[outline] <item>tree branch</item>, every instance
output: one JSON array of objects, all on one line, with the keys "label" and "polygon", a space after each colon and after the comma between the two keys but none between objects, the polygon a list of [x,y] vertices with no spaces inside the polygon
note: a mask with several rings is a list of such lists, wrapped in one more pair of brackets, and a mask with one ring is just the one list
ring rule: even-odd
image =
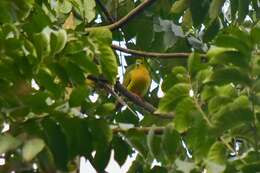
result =
[{"label": "tree branch", "polygon": [[123,26],[132,19],[140,13],[147,7],[151,5],[153,3],[157,1],[155,0],[145,0],[144,2],[140,4],[135,8],[131,11],[125,16],[119,20],[109,25],[94,27],[86,28],[85,31],[87,31],[87,32],[93,29],[104,27],[105,27],[111,30],[115,30]]},{"label": "tree branch", "polygon": [[160,113],[156,113],[154,112],[158,109],[156,108],[148,102],[147,102],[134,94],[130,92],[118,81],[117,81],[114,87],[118,91],[124,96],[126,97],[137,105],[141,107],[147,111],[158,117],[168,119],[173,119],[174,117],[174,113],[170,113],[164,114]]},{"label": "tree branch", "polygon": [[[168,119],[173,119],[174,117],[174,113],[166,113],[168,114],[162,113],[156,113],[154,112],[158,109],[156,108],[148,102],[145,101],[139,97],[134,94],[130,92],[129,92],[118,80],[114,86],[115,90],[119,91],[122,95],[126,97],[134,103],[139,106],[153,115],[154,115],[161,118]],[[91,75],[87,77],[87,78],[94,81],[95,82],[99,83],[103,83],[107,85],[108,85],[108,83],[105,79],[101,79]],[[113,90],[107,89],[108,92],[114,96],[115,96],[115,94]],[[121,103],[123,103],[123,101],[121,100],[117,100]],[[116,99],[118,99],[117,96]],[[103,86],[105,86],[104,84]]]},{"label": "tree branch", "polygon": [[[183,52],[175,53],[165,53],[153,52],[149,52],[137,50],[125,48],[115,45],[111,45],[111,47],[112,49],[120,51],[126,53],[138,56],[147,57],[153,58],[158,57],[166,59],[179,58],[185,58],[190,57],[188,56],[192,53]],[[200,54],[201,57],[207,57],[207,55],[205,54]]]}]

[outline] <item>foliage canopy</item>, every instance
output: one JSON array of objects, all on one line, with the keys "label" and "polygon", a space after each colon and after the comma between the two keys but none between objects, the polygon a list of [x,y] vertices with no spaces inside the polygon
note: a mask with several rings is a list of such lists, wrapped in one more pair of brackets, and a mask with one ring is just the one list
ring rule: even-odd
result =
[{"label": "foliage canopy", "polygon": [[[105,0],[0,0],[0,123],[2,130],[0,137],[0,152],[6,163],[0,167],[0,172],[41,172],[48,173],[77,171],[79,167],[78,158],[83,155],[98,172],[104,172],[113,150],[115,159],[119,165],[123,165],[127,157],[138,151],[138,155],[127,173],[202,173],[225,173],[236,172],[251,173],[260,171],[260,155],[259,151],[260,125],[260,4],[259,0]],[[144,99],[134,97],[119,84],[117,77],[123,75],[117,70],[133,63],[137,56],[143,56],[150,67],[154,84]],[[118,94],[128,106],[121,110],[115,110],[115,102],[119,100]],[[160,166],[152,166],[154,160],[160,163]],[[163,98],[158,95],[160,89],[164,94]],[[114,44],[125,45],[126,49]],[[119,51],[129,53],[123,55]]]}]

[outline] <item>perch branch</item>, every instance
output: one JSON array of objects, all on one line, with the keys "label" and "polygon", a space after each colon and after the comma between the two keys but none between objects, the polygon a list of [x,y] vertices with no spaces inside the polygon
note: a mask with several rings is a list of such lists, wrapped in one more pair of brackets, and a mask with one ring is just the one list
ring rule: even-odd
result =
[{"label": "perch branch", "polygon": [[[138,56],[154,58],[154,57],[158,57],[166,59],[177,58],[185,58],[190,57],[188,56],[192,53],[183,52],[175,53],[165,53],[153,52],[149,52],[137,50],[125,48],[115,45],[111,45],[111,47],[112,49],[120,51],[126,53]],[[206,57],[206,54],[200,54],[201,57]]]},{"label": "perch branch", "polygon": [[87,32],[93,29],[104,27],[105,27],[111,30],[115,30],[121,27],[140,13],[147,7],[151,5],[153,3],[157,1],[155,0],[146,0],[140,4],[135,8],[131,11],[125,16],[119,20],[111,24],[103,26],[94,27],[86,28],[85,31],[87,31]]},{"label": "perch branch", "polygon": [[143,108],[147,111],[159,117],[167,119],[173,119],[174,117],[174,113],[169,113],[165,114],[159,113],[155,113],[156,109],[155,107],[148,102],[145,101],[139,97],[134,94],[130,92],[118,81],[117,81],[115,85],[115,89],[121,93],[122,95],[126,97],[137,105]]},{"label": "perch branch", "polygon": [[[166,113],[168,114],[160,113],[156,113],[156,108],[148,102],[145,101],[139,97],[134,94],[130,92],[118,81],[117,81],[114,87],[117,91],[119,91],[122,95],[126,97],[130,100],[137,105],[141,107],[145,110],[158,117],[166,119],[173,119],[174,117],[174,113]],[[100,83],[104,83],[101,85],[105,86],[104,84],[108,85],[108,84],[107,80],[98,78],[94,76],[90,75],[89,77],[88,75],[88,79],[92,80],[95,82]],[[115,94],[113,90],[109,89],[108,92],[114,96],[115,96]],[[119,102],[124,103],[122,100],[118,100]]]}]

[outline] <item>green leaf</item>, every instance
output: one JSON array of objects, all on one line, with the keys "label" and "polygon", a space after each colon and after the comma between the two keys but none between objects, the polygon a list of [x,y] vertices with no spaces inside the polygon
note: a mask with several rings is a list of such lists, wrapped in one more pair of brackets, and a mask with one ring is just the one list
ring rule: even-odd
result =
[{"label": "green leaf", "polygon": [[65,13],[66,14],[70,12],[72,8],[72,2],[66,1],[57,1],[57,11],[62,12],[60,13]]},{"label": "green leaf", "polygon": [[162,150],[170,163],[172,163],[177,157],[177,150],[180,146],[181,142],[181,138],[179,134],[175,129],[174,131],[174,126],[172,124],[168,124],[170,125],[167,125],[164,131],[162,138],[161,146]]},{"label": "green leaf", "polygon": [[84,86],[80,86],[76,88],[74,88],[70,96],[69,103],[71,107],[76,107],[81,105],[84,101],[87,96],[88,96],[89,92],[86,86],[82,85]]},{"label": "green leaf", "polygon": [[111,148],[108,146],[106,146],[101,143],[101,145],[100,143],[96,149],[96,152],[94,158],[93,163],[95,166],[97,172],[104,172],[104,170],[106,167],[110,159],[111,152]]},{"label": "green leaf", "polygon": [[85,80],[84,72],[80,69],[78,65],[77,65],[73,63],[69,62],[65,64],[64,63],[64,68],[65,68],[68,75],[71,81],[75,84],[84,84]]},{"label": "green leaf", "polygon": [[189,96],[190,86],[188,84],[180,83],[173,86],[173,87],[169,89],[165,96],[161,99],[159,103],[159,107],[157,111],[158,112],[170,112],[174,110],[175,110],[175,106],[177,105],[180,100],[187,96]]},{"label": "green leaf", "polygon": [[222,106],[224,106],[232,101],[232,99],[226,96],[217,96],[213,97],[213,98],[209,100],[208,105],[208,109],[210,114],[216,113]]},{"label": "green leaf", "polygon": [[220,27],[221,24],[219,19],[217,17],[216,19],[212,21],[208,27],[206,29],[203,36],[203,40],[204,42],[208,42],[210,41],[217,35],[221,28],[220,29],[221,25]]},{"label": "green leaf", "polygon": [[34,12],[31,13],[28,18],[30,20],[27,20],[23,27],[23,29],[29,33],[38,33],[42,31],[45,27],[51,25],[51,21],[49,17],[45,12],[40,6],[36,5],[35,7],[34,5]]},{"label": "green leaf", "polygon": [[211,58],[211,59],[217,56],[222,54],[223,53],[231,51],[237,51],[235,48],[221,47],[212,46],[208,51],[207,54],[207,56]]},{"label": "green leaf", "polygon": [[79,66],[80,68],[86,72],[91,73],[95,75],[99,74],[99,70],[97,66],[90,57],[90,55],[89,57],[85,51],[83,51],[73,54],[68,55],[70,59],[69,60],[73,62]]},{"label": "green leaf", "polygon": [[224,4],[225,0],[213,0],[210,5],[209,10],[209,17],[213,20],[216,18],[221,10],[222,5]]},{"label": "green leaf", "polygon": [[229,84],[231,83],[236,84],[240,84],[249,85],[250,84],[250,80],[246,74],[241,70],[237,68],[229,67],[231,68],[225,68],[217,69],[211,76],[211,81],[221,85],[225,84]]},{"label": "green leaf", "polygon": [[99,58],[99,62],[101,66],[101,69],[103,74],[111,83],[115,83],[118,71],[117,66],[118,68],[116,56],[113,51],[110,46],[111,46],[112,40],[112,34],[108,29],[104,28],[99,28],[101,29],[94,29],[90,31],[90,33],[89,37],[91,38],[95,45],[96,50],[97,49],[95,53],[97,53]]},{"label": "green leaf", "polygon": [[193,123],[193,119],[200,115],[197,110],[197,109],[191,97],[184,97],[177,105],[175,111],[176,117],[175,115],[174,123],[177,131],[181,133],[187,130]]},{"label": "green leaf", "polygon": [[188,8],[185,12],[183,16],[183,20],[182,25],[183,26],[186,28],[191,28],[193,24],[191,10]]},{"label": "green leaf", "polygon": [[206,162],[206,166],[207,172],[212,173],[223,173],[223,172],[225,169],[225,165],[218,164],[211,161],[204,161]]},{"label": "green leaf", "polygon": [[210,58],[210,64],[214,65],[221,64],[225,65],[231,63],[240,67],[248,67],[249,63],[248,58],[247,58],[242,54],[235,49],[233,48],[215,47],[211,47],[207,54]]},{"label": "green leaf", "polygon": [[42,124],[45,135],[46,142],[50,149],[54,157],[55,162],[58,168],[64,171],[67,171],[68,156],[68,148],[65,134],[63,132],[60,125],[55,121],[51,119],[47,119],[47,118],[42,121]]},{"label": "green leaf", "polygon": [[197,1],[192,0],[190,5],[190,9],[192,14],[192,19],[195,27],[198,27],[202,22],[203,24],[203,22],[206,17],[207,16],[210,3],[210,1],[208,0],[195,0]]},{"label": "green leaf", "polygon": [[105,28],[92,29],[89,34],[89,37],[96,43],[98,42],[99,44],[110,45],[112,42],[112,35],[111,31],[104,27]]},{"label": "green leaf", "polygon": [[197,72],[201,70],[206,68],[207,66],[206,64],[202,62],[202,59],[199,54],[195,53],[193,53],[189,56],[188,61],[188,69],[191,76],[195,76]]},{"label": "green leaf", "polygon": [[50,46],[52,54],[54,55],[62,51],[65,46],[65,45],[67,41],[67,34],[65,30],[62,29],[57,31],[52,31],[50,35]]},{"label": "green leaf", "polygon": [[176,167],[177,165],[177,170],[182,171],[184,173],[189,173],[195,168],[195,164],[191,162],[183,161],[178,159],[175,161]]},{"label": "green leaf", "polygon": [[142,157],[146,158],[146,157],[148,153],[147,143],[146,138],[147,138],[146,134],[142,133],[144,132],[133,130],[128,130],[126,134],[126,137],[129,142],[131,145],[131,146],[135,148]]},{"label": "green leaf", "polygon": [[22,150],[22,155],[24,160],[28,162],[32,160],[38,153],[42,151],[45,145],[44,141],[42,139],[38,138],[33,138],[35,139],[31,139],[27,141],[26,142],[23,147]]},{"label": "green leaf", "polygon": [[49,42],[49,37],[46,33],[42,32],[41,33],[35,34],[33,36],[33,42],[36,49],[37,55],[40,60],[49,55],[50,51]]},{"label": "green leaf", "polygon": [[125,162],[129,153],[130,153],[131,149],[131,147],[121,138],[117,136],[114,136],[114,137],[112,142],[114,151],[115,155],[114,153],[114,158],[121,167]]},{"label": "green leaf", "polygon": [[258,22],[258,23],[253,29],[252,27],[251,33],[251,37],[254,41],[256,44],[260,44],[260,22]]},{"label": "green leaf", "polygon": [[248,123],[252,120],[253,116],[249,106],[249,101],[247,97],[245,96],[241,96],[237,98],[232,102],[224,106],[216,113],[212,115],[211,121],[219,130],[224,131],[231,128],[235,127],[241,124],[242,123]]},{"label": "green leaf", "polygon": [[157,158],[155,159],[159,160],[159,156],[161,153],[160,147],[161,139],[162,138],[158,137],[155,133],[155,129],[156,127],[154,124],[149,131],[147,137],[147,144],[149,151],[149,152],[153,158]]},{"label": "green leaf", "polygon": [[24,19],[29,13],[33,7],[34,3],[34,0],[15,0],[11,1],[7,0],[2,0],[0,3],[0,9],[2,9],[1,13],[0,14],[0,23],[10,23],[16,21],[20,19]]},{"label": "green leaf", "polygon": [[123,123],[138,125],[139,123],[139,118],[135,115],[128,109],[125,110],[121,112],[119,112],[115,118],[116,122]]},{"label": "green leaf", "polygon": [[151,44],[154,39],[154,35],[155,35],[153,28],[153,24],[154,25],[152,20],[147,20],[149,21],[143,22],[141,25],[143,26],[138,29],[138,33],[136,37],[137,37],[136,40],[136,46],[143,50],[149,50]]},{"label": "green leaf", "polygon": [[227,155],[226,146],[220,142],[218,142],[218,141],[214,143],[211,147],[208,154],[207,159],[216,163],[221,164],[225,164],[225,162]]},{"label": "green leaf", "polygon": [[92,141],[92,136],[88,127],[88,123],[86,119],[74,118],[65,118],[66,115],[61,115],[55,119],[59,122],[66,137],[66,140],[68,144],[69,158],[69,159],[73,159],[74,157],[78,155],[82,155],[86,157],[87,158],[89,157],[91,153],[93,148]]},{"label": "green leaf", "polygon": [[61,94],[61,89],[54,81],[54,76],[53,76],[51,71],[47,68],[41,68],[36,76],[36,80],[38,84],[39,85],[45,88],[51,92],[52,92],[52,93],[55,97],[59,97]]},{"label": "green leaf", "polygon": [[2,134],[0,137],[0,154],[3,154],[9,151],[17,148],[21,143],[18,139],[8,134]]},{"label": "green leaf", "polygon": [[230,0],[231,12],[231,16],[232,20],[236,19],[236,18],[237,14],[236,16],[237,13],[239,1],[237,0]]},{"label": "green leaf", "polygon": [[108,144],[112,141],[113,135],[112,131],[108,124],[105,120],[99,119],[94,119],[89,121],[89,126],[91,130],[90,130],[92,134],[95,141],[101,144]]},{"label": "green leaf", "polygon": [[100,55],[99,60],[101,65],[101,69],[104,76],[113,84],[115,83],[118,72],[117,66],[118,68],[116,57],[113,51],[110,47],[111,46],[102,45],[101,44],[99,48],[100,52]]},{"label": "green leaf", "polygon": [[182,66],[178,66],[173,68],[172,73],[168,74],[165,75],[163,81],[162,85],[162,89],[165,93],[166,92],[174,85],[178,83],[187,83],[189,82],[187,69]]},{"label": "green leaf", "polygon": [[97,107],[96,112],[97,115],[108,115],[112,113],[113,113],[113,112],[115,109],[115,104],[113,103],[105,103]]},{"label": "green leaf", "polygon": [[30,95],[26,98],[25,99],[26,104],[29,105],[29,106],[33,112],[38,113],[46,112],[50,109],[47,108],[50,108],[46,102],[47,98],[49,98],[49,95],[47,93],[43,92],[38,92],[33,95]]},{"label": "green leaf", "polygon": [[198,163],[206,158],[210,149],[210,148],[212,145],[216,140],[216,135],[212,129],[207,125],[205,120],[201,118],[198,117],[194,122],[192,127],[187,131],[187,135],[184,139],[185,143],[186,143],[187,147],[192,154],[192,156],[196,163]]},{"label": "green leaf", "polygon": [[250,164],[243,166],[242,169],[243,173],[247,173],[258,172],[260,171],[260,164],[258,163],[250,163]]},{"label": "green leaf", "polygon": [[96,15],[96,11],[95,9],[96,5],[95,0],[85,0],[83,1],[84,3],[84,10],[85,18],[86,18],[88,23],[89,23],[94,19]]},{"label": "green leaf", "polygon": [[221,35],[216,38],[215,43],[217,46],[229,48],[234,48],[238,50],[239,51],[244,54],[245,58],[247,58],[249,57],[251,52],[250,48],[246,43],[245,41],[244,41],[238,37],[233,36],[229,35]]},{"label": "green leaf", "polygon": [[255,11],[257,20],[259,20],[260,18],[260,9],[259,11],[260,7],[258,4],[258,0],[252,0],[252,5]]},{"label": "green leaf", "polygon": [[240,23],[244,22],[244,20],[249,11],[249,8],[250,0],[238,0],[238,22],[240,22]]},{"label": "green leaf", "polygon": [[187,0],[179,0],[175,1],[171,8],[171,12],[174,13],[179,14],[177,13],[182,13],[188,6],[189,5],[189,1]]}]

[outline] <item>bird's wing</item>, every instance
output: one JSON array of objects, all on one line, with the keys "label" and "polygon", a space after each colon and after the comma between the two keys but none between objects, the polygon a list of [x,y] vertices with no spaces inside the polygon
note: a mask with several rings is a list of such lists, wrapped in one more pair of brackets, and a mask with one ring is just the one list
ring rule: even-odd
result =
[{"label": "bird's wing", "polygon": [[131,71],[135,68],[135,64],[132,65],[129,66],[129,68],[128,66],[124,75],[123,85],[126,87],[128,86],[131,81]]}]

